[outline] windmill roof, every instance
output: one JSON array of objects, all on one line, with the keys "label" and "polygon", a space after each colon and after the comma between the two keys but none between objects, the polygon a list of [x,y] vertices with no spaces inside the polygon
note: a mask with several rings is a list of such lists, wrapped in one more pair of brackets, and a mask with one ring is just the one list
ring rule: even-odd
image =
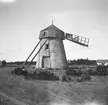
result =
[{"label": "windmill roof", "polygon": [[54,25],[52,23],[51,25],[42,30],[41,31],[41,32],[47,30],[55,29],[61,31],[63,31]]},{"label": "windmill roof", "polygon": [[[64,32],[54,25],[53,24],[40,31],[39,39],[45,38],[48,37],[57,38],[64,39]],[[45,33],[46,33],[46,34],[45,35]]]}]

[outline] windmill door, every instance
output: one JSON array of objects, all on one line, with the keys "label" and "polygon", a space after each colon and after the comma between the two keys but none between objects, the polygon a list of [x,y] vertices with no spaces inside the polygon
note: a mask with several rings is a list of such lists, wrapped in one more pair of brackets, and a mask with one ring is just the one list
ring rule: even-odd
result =
[{"label": "windmill door", "polygon": [[50,68],[50,57],[46,56],[44,56],[42,60],[42,68]]}]

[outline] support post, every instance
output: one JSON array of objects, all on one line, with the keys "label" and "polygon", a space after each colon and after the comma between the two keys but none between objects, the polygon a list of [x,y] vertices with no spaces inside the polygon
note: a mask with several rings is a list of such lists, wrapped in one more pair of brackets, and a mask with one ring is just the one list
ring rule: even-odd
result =
[{"label": "support post", "polygon": [[25,64],[33,53],[41,41],[42,40],[40,40],[35,47],[26,60],[20,68],[24,67]]},{"label": "support post", "polygon": [[40,51],[43,47],[45,44],[47,40],[45,40],[45,41],[38,51],[32,59],[25,69],[26,71],[27,69],[32,62]]}]

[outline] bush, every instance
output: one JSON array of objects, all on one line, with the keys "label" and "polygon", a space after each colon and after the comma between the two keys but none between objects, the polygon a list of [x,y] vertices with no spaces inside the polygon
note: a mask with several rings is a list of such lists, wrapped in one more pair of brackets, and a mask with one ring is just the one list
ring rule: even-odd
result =
[{"label": "bush", "polygon": [[16,68],[10,73],[17,75],[21,75],[26,76],[28,73],[28,71],[23,71],[22,68],[18,68],[20,67]]},{"label": "bush", "polygon": [[78,82],[87,81],[91,80],[91,79],[90,75],[86,72],[82,74],[80,78],[77,79]]},{"label": "bush", "polygon": [[108,66],[104,66],[100,65],[99,67],[98,65],[96,69],[99,76],[103,76],[108,75]]},{"label": "bush", "polygon": [[55,75],[53,74],[55,73],[51,73],[48,71],[36,71],[33,73],[29,73],[26,77],[25,75],[25,79],[33,79],[46,80],[59,80],[59,77]]},{"label": "bush", "polygon": [[97,76],[98,74],[97,70],[92,70],[90,69],[87,71],[89,75],[93,76]]},{"label": "bush", "polygon": [[67,80],[67,79],[66,75],[63,75],[62,77],[62,81],[66,82]]},{"label": "bush", "polygon": [[65,82],[67,82],[71,80],[72,79],[67,76],[67,75],[63,75],[62,77],[62,81]]},{"label": "bush", "polygon": [[72,69],[74,70],[68,70],[66,71],[66,75],[69,75],[80,76],[82,75],[82,71],[79,69],[80,70],[76,69]]},{"label": "bush", "polygon": [[4,59],[1,63],[1,67],[5,67],[7,63],[6,62]]}]

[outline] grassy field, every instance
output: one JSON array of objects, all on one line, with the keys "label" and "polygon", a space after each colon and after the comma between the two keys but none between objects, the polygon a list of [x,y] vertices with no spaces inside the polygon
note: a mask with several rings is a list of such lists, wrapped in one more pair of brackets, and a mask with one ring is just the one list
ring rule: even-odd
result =
[{"label": "grassy field", "polygon": [[[7,67],[3,68],[0,68],[0,105],[108,105],[108,77],[92,77],[92,79],[91,81],[83,82],[74,82],[76,81],[69,82],[53,81],[35,80],[25,80],[23,76],[19,76],[11,75],[11,71],[16,67]],[[101,104],[92,104],[93,102],[96,103],[103,103]],[[63,104],[64,103],[66,104]],[[87,103],[89,104],[86,104]]]}]

